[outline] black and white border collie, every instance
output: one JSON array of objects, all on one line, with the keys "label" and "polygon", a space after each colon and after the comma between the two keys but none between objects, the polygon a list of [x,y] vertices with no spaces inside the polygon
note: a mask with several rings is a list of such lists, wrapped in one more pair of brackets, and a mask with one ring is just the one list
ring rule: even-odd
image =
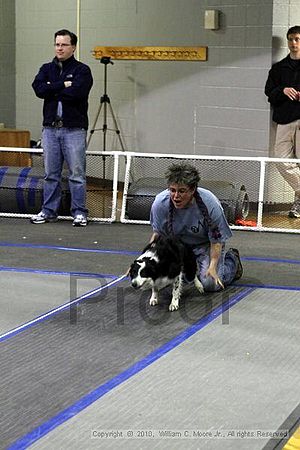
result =
[{"label": "black and white border collie", "polygon": [[131,284],[134,288],[143,290],[152,289],[152,294],[150,300],[150,305],[157,305],[159,300],[159,291],[166,286],[172,285],[172,299],[169,307],[169,311],[174,311],[178,309],[184,281],[189,282],[194,282],[195,286],[200,293],[204,292],[203,287],[196,274],[197,270],[197,264],[195,256],[191,248],[186,245],[176,238],[167,238],[159,237],[151,243],[147,245],[143,252],[132,264],[128,272],[131,280]]}]

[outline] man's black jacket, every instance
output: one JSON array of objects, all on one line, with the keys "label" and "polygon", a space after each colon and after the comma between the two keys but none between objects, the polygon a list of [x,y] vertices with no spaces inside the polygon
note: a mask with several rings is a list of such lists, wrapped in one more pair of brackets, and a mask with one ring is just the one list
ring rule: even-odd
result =
[{"label": "man's black jacket", "polygon": [[273,65],[269,72],[268,78],[265,87],[265,93],[269,101],[273,108],[273,121],[280,124],[286,124],[294,121],[300,119],[300,101],[294,100],[290,100],[283,92],[284,87],[292,87],[300,91],[300,60],[292,60],[289,55]]},{"label": "man's black jacket", "polygon": [[[86,65],[78,61],[72,56],[62,63],[62,68],[56,57],[50,62],[42,65],[32,84],[35,94],[40,98],[44,99],[43,112],[43,126],[52,126],[57,116],[57,112],[58,102],[61,101],[63,113],[62,115],[64,127],[88,129],[88,117],[87,113],[88,107],[88,96],[93,83],[93,80],[90,68]],[[65,87],[64,81],[71,81],[73,86]]]}]

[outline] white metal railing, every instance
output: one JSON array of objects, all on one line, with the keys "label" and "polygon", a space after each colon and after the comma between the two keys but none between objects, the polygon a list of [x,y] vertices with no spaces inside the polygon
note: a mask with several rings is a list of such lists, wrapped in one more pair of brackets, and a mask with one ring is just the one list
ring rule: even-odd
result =
[{"label": "white metal railing", "polygon": [[[111,156],[114,159],[112,175],[110,177],[110,181],[112,181],[111,200],[110,215],[104,216],[99,217],[94,215],[89,216],[89,221],[100,222],[107,222],[109,223],[117,221],[117,199],[118,193],[119,171],[119,162],[120,156],[124,153],[120,151],[113,151],[115,152],[108,151],[104,152],[92,151],[86,151],[87,156],[94,156],[100,158],[107,157]],[[37,155],[43,155],[43,149],[26,148],[12,147],[0,147],[0,167],[4,165],[1,164],[1,153],[3,152],[26,153],[32,156]],[[32,214],[16,212],[1,212],[1,198],[0,200],[0,217],[25,218],[30,218]],[[74,219],[70,216],[61,215],[57,218],[65,220],[71,220]],[[0,182],[0,192],[2,187]]]},{"label": "white metal railing", "polygon": [[268,164],[289,163],[294,163],[299,164],[299,160],[295,159],[272,158],[262,157],[232,157],[200,155],[177,155],[150,153],[125,152],[126,160],[127,158],[122,203],[120,221],[123,223],[150,224],[148,220],[134,220],[126,218],[126,208],[128,196],[128,191],[130,183],[130,176],[132,169],[134,158],[156,158],[154,159],[167,158],[197,161],[239,161],[243,164],[250,161],[255,162],[259,165],[259,176],[257,182],[257,186],[256,217],[256,226],[238,225],[231,225],[231,229],[253,231],[266,231],[292,233],[300,233],[300,220],[296,219],[292,219],[293,227],[285,226],[264,226],[263,223],[265,204],[266,176],[266,169]]},{"label": "white metal railing", "polygon": [[[143,170],[141,174],[137,173],[136,178],[143,177],[146,172],[147,175],[147,166],[146,161],[150,166],[150,171],[152,176],[156,175],[155,170],[152,166],[156,164],[158,170],[162,164],[172,160],[190,160],[196,163],[201,163],[204,168],[205,173],[205,164],[219,163],[221,168],[223,161],[225,166],[229,162],[236,164],[243,169],[241,179],[246,173],[246,178],[250,181],[253,194],[253,199],[252,203],[255,207],[251,214],[255,216],[255,226],[243,225],[231,225],[231,229],[253,231],[265,231],[291,233],[300,233],[300,219],[291,219],[282,224],[283,218],[279,213],[270,224],[266,225],[266,220],[267,214],[266,209],[267,203],[265,199],[265,194],[267,190],[267,185],[270,180],[267,176],[267,171],[273,163],[275,167],[279,163],[292,163],[299,164],[299,159],[289,159],[258,157],[243,157],[173,154],[166,154],[118,151],[87,151],[87,155],[98,158],[111,157],[113,161],[113,170],[109,175],[109,179],[112,184],[110,215],[106,216],[99,216],[91,215],[88,220],[95,221],[112,222],[119,221],[122,223],[149,224],[149,220],[135,220],[126,218],[126,212],[128,196],[128,192],[132,179],[133,175],[136,171],[135,163],[140,160]],[[8,152],[27,153],[31,155],[37,155],[43,153],[42,149],[38,149],[13,147],[0,147],[0,158],[2,153]],[[0,216],[7,217],[29,217],[32,215],[15,212],[0,212]],[[257,165],[257,176],[247,172],[247,164],[253,164]],[[240,170],[235,170],[234,177],[231,173],[231,182],[236,183],[235,174],[238,178]],[[122,192],[118,194],[119,182],[123,184]],[[71,216],[60,216],[60,218],[70,220]],[[222,173],[216,175],[216,179],[222,179]],[[281,176],[276,172],[279,181],[283,183]],[[122,168],[120,168],[120,160],[122,160]],[[121,201],[121,207],[118,206]],[[276,210],[276,202],[274,202],[275,207]],[[245,185],[247,189],[247,181]]]}]

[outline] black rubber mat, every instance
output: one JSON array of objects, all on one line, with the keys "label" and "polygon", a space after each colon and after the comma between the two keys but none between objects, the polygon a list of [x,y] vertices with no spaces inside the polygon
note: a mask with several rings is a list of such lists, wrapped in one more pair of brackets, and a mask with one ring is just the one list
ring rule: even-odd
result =
[{"label": "black rubber mat", "polygon": [[148,306],[149,292],[140,293],[133,290],[126,280],[121,283],[101,292],[98,296],[83,302],[29,328],[2,342],[0,347],[1,369],[1,387],[0,400],[4,414],[1,421],[1,448],[5,448],[52,417],[150,353],[207,315],[211,314],[219,305],[224,305],[224,314],[220,320],[224,323],[228,323],[228,313],[225,309],[230,299],[240,292],[242,288],[230,287],[226,292],[201,296],[192,288],[186,288],[180,310],[170,313],[168,309],[170,290],[166,289],[163,293],[160,305],[153,307]]}]

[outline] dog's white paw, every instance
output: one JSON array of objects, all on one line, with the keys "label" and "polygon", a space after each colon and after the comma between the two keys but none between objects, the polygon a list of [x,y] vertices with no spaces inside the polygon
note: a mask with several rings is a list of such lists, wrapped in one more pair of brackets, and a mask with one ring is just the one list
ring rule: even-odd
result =
[{"label": "dog's white paw", "polygon": [[202,284],[198,278],[199,277],[195,277],[194,283],[196,288],[199,292],[199,293],[203,294],[204,293],[204,289]]},{"label": "dog's white paw", "polygon": [[151,306],[156,306],[158,303],[158,299],[155,297],[151,297],[149,303]]},{"label": "dog's white paw", "polygon": [[179,309],[179,307],[178,303],[175,303],[171,302],[171,304],[169,306],[169,311],[175,311]]},{"label": "dog's white paw", "polygon": [[197,287],[198,292],[201,294],[205,293],[204,292],[204,289],[201,283],[201,286]]}]

